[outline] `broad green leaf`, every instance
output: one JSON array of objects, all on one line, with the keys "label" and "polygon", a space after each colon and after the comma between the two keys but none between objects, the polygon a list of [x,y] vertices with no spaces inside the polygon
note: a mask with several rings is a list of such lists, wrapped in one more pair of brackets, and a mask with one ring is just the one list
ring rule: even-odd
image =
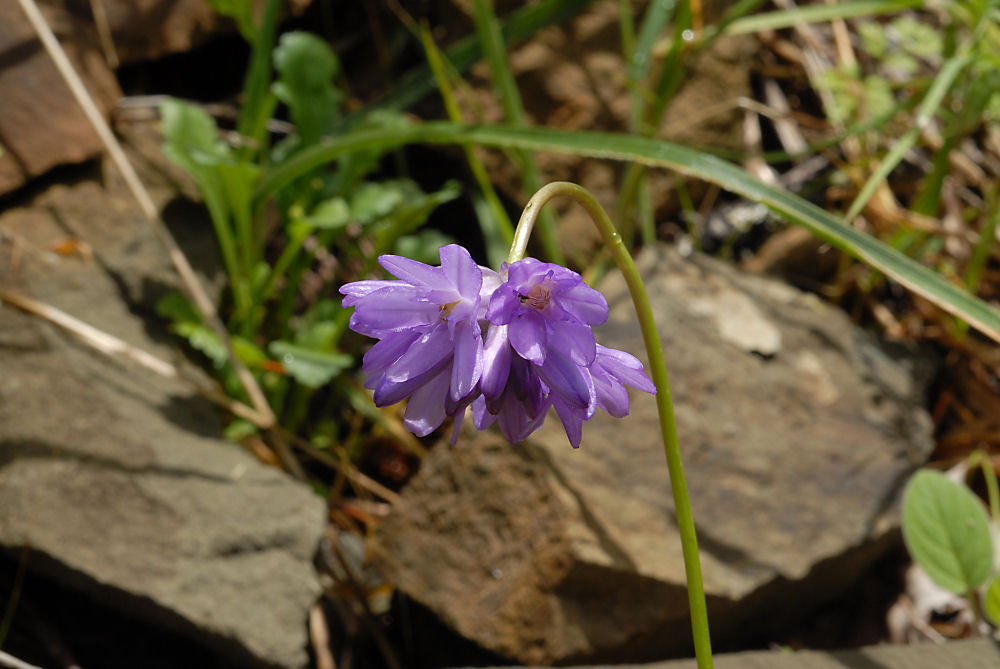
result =
[{"label": "broad green leaf", "polygon": [[1000,627],[1000,575],[992,581],[992,582],[987,590],[985,598],[984,607],[985,612],[989,619],[995,626]]},{"label": "broad green leaf", "polygon": [[698,178],[765,205],[787,221],[804,227],[821,239],[863,261],[944,310],[965,320],[992,339],[1000,342],[1000,312],[960,287],[873,237],[845,224],[836,217],[804,199],[782,189],[767,185],[753,178],[741,168],[712,155],[669,142],[621,134],[558,130],[545,128],[492,126],[464,126],[442,121],[353,133],[327,139],[270,171],[258,185],[255,199],[259,202],[302,174],[352,151],[363,150],[385,150],[406,144],[425,143],[458,145],[471,144],[502,148],[521,147],[542,151],[635,162],[654,167],[674,170],[687,176]]},{"label": "broad green leaf", "polygon": [[274,54],[274,63],[279,77],[273,88],[275,95],[288,106],[301,139],[301,145],[310,145],[330,130],[338,116],[343,94],[333,86],[333,79],[340,70],[339,61],[330,46],[316,35],[304,32],[291,32],[282,36]]},{"label": "broad green leaf", "polygon": [[352,193],[350,205],[350,217],[362,224],[366,224],[385,217],[403,203],[408,197],[420,192],[411,181],[401,179],[383,182],[368,182],[363,184]]},{"label": "broad green leaf", "polygon": [[353,358],[347,354],[317,351],[284,341],[272,341],[268,348],[271,354],[275,356],[283,365],[287,373],[302,385],[312,388],[317,388],[327,383],[343,371],[349,368],[353,362]]},{"label": "broad green leaf", "polygon": [[912,557],[940,587],[958,594],[966,594],[986,582],[991,573],[993,558],[993,547],[986,514],[981,502],[966,486],[956,483],[941,473],[933,470],[923,470],[915,474],[903,492],[902,527],[904,539]]}]

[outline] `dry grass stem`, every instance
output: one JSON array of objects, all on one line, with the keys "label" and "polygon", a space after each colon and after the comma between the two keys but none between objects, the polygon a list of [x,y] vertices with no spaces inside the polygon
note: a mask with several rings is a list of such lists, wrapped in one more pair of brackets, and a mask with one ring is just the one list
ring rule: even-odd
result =
[{"label": "dry grass stem", "polygon": [[252,404],[268,426],[275,424],[275,417],[263,393],[252,374],[233,351],[229,335],[212,302],[193,269],[159,215],[158,210],[127,157],[122,147],[111,131],[79,76],[73,67],[34,0],[18,0],[21,6],[53,61],[123,177],[145,216],[152,226],[156,237],[166,249],[190,296],[203,317],[227,348],[229,359]]}]

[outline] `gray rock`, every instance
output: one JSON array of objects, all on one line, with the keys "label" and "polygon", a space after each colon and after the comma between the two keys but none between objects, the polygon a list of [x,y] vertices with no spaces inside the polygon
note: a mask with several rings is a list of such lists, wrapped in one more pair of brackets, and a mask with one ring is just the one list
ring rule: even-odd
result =
[{"label": "gray rock", "polygon": [[[218,410],[194,394],[188,385],[103,356],[37,318],[5,306],[0,309],[0,533],[0,547],[19,556],[21,546],[31,546],[30,568],[123,613],[188,635],[215,648],[240,666],[300,667],[307,665],[307,615],[321,590],[311,560],[325,528],[325,501],[281,472],[262,464],[238,446],[222,440]],[[50,189],[28,207],[3,213],[0,224],[6,235],[0,267],[7,286],[15,286],[141,348],[170,360],[173,351],[161,331],[159,344],[146,331],[157,327],[134,314],[150,306],[126,303],[118,292],[130,292],[104,263],[131,248],[146,254],[132,257],[133,267],[162,267],[157,245],[135,240],[149,233],[135,224],[135,209],[113,178],[107,190],[91,181]],[[98,259],[53,256],[44,250],[65,237],[67,228],[96,246]],[[104,216],[91,215],[104,207]]]},{"label": "gray rock", "polygon": [[[922,405],[924,371],[914,356],[889,353],[835,309],[780,283],[743,273],[707,258],[685,260],[663,247],[640,258],[668,362],[681,441],[700,542],[714,640],[724,645],[748,633],[772,630],[835,597],[898,540],[896,502],[900,485],[931,449],[931,425]],[[377,537],[385,566],[401,589],[436,612],[447,624],[484,647],[525,663],[642,660],[682,651],[690,644],[682,558],[653,398],[633,393],[632,416],[620,421],[601,414],[585,425],[581,449],[572,451],[554,415],[526,445],[508,446],[498,436],[467,433],[457,446],[435,448]],[[640,354],[643,348],[623,280],[615,274],[601,286],[611,305],[611,318],[597,336],[603,344]]]},{"label": "gray rock", "polygon": [[[716,655],[713,659],[716,669],[939,669],[943,667],[950,669],[977,669],[1000,666],[1000,649],[995,641],[983,637],[939,644],[927,643],[900,646],[880,645],[855,650],[831,652],[802,651],[798,652],[764,651]],[[695,659],[685,659],[639,665],[610,665],[579,667],[574,669],[696,669]]]}]

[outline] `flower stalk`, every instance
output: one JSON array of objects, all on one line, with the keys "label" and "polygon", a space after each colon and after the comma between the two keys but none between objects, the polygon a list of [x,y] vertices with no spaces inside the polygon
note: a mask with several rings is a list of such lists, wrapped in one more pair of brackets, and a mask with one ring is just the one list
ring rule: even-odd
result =
[{"label": "flower stalk", "polygon": [[706,601],[703,586],[695,526],[684,474],[666,365],[647,292],[636,265],[610,218],[594,197],[581,186],[566,182],[553,182],[539,189],[527,203],[517,225],[508,263],[513,263],[523,258],[532,229],[541,209],[551,200],[560,196],[570,197],[579,202],[589,213],[624,277],[634,304],[649,361],[649,372],[657,391],[655,395],[683,554],[694,645],[698,669],[712,669],[712,660]]}]

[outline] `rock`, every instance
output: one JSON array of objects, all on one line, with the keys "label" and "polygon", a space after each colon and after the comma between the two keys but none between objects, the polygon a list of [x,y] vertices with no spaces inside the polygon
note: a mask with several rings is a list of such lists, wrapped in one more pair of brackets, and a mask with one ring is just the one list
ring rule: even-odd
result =
[{"label": "rock", "polygon": [[[0,194],[8,192],[59,164],[83,162],[101,152],[102,145],[18,4],[9,2],[0,5],[0,52],[17,56],[5,60],[0,67],[0,118]],[[90,26],[71,15],[63,3],[47,8],[44,13],[100,110],[107,115],[121,94],[114,76],[104,60]]]},{"label": "rock", "polygon": [[[834,308],[783,284],[746,274],[708,258],[681,259],[672,249],[659,248],[640,257],[668,362],[683,453],[699,536],[714,641],[722,648],[748,635],[773,632],[838,596],[889,548],[899,544],[896,498],[909,473],[925,459],[931,448],[931,424],[922,406],[923,383],[918,358],[881,347]],[[685,651],[690,645],[682,560],[653,398],[633,393],[632,414],[621,422],[601,414],[585,425],[582,447],[574,452],[554,417],[526,445],[508,446],[497,435],[467,433],[456,447],[435,447],[378,533],[378,547],[388,574],[403,592],[430,608],[448,625],[481,646],[519,662],[545,664],[590,661],[639,661]],[[614,274],[601,286],[611,305],[610,321],[598,333],[603,344],[639,354],[644,349],[622,278]],[[746,341],[733,336],[741,324],[727,321],[753,315],[755,336]],[[743,304],[737,311],[705,306]]]},{"label": "rock", "polygon": [[[984,638],[977,638],[940,644],[926,643],[898,646],[882,645],[847,651],[827,652],[802,651],[791,653],[783,651],[763,651],[715,655],[713,665],[719,669],[937,669],[941,667],[952,669],[980,669],[984,667],[1000,666],[1000,650],[994,641]],[[696,669],[695,661],[690,659],[670,661],[643,665],[608,665],[574,668],[584,669]]]},{"label": "rock", "polygon": [[[0,314],[0,547],[19,557],[21,546],[30,546],[29,570],[125,614],[199,641],[238,666],[300,667],[307,665],[307,615],[321,590],[311,560],[325,528],[325,501],[278,470],[264,466],[238,446],[221,440],[218,412],[182,381],[164,378],[126,362],[106,358],[42,321],[4,306]],[[0,273],[6,286],[30,294],[167,361],[174,355],[160,324],[140,318],[152,305],[127,299],[149,293],[137,274],[143,267],[158,293],[165,278],[163,255],[114,172],[39,193],[31,204],[0,215]],[[170,196],[169,178],[154,165],[141,172],[161,206]],[[89,243],[95,254],[55,254],[68,233]],[[200,246],[211,249],[211,226],[201,217],[190,222],[202,230]],[[106,648],[116,648],[116,639],[108,637]]]},{"label": "rock", "polygon": [[[154,59],[170,54],[189,50],[220,34],[233,32],[236,28],[233,21],[218,14],[207,0],[175,0],[171,3],[158,0],[99,0],[111,38],[116,60],[125,63]],[[309,0],[294,0],[282,4],[286,15],[297,16],[309,5]],[[94,17],[87,5],[83,4],[84,14],[80,17],[94,22]]]}]

